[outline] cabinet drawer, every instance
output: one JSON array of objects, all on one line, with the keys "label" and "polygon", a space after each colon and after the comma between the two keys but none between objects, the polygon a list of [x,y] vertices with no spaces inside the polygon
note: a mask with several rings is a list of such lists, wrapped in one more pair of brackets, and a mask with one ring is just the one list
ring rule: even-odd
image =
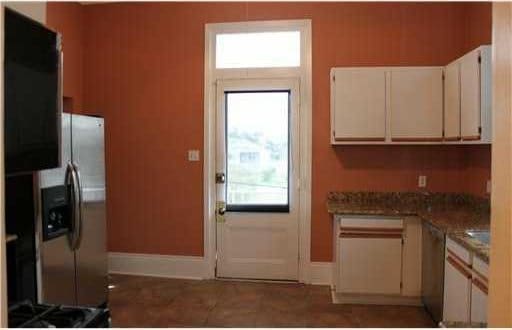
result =
[{"label": "cabinet drawer", "polygon": [[487,281],[488,277],[489,267],[487,263],[481,259],[475,256],[473,259],[473,269],[475,273],[480,276],[485,278]]},{"label": "cabinet drawer", "polygon": [[449,252],[450,253],[454,255],[464,262],[466,266],[471,266],[471,256],[470,252],[460,245],[448,237],[446,241],[447,256]]},{"label": "cabinet drawer", "polygon": [[360,217],[342,217],[340,223],[341,227],[358,228],[373,229],[390,228],[394,228],[403,229],[403,220],[395,218],[382,218]]}]

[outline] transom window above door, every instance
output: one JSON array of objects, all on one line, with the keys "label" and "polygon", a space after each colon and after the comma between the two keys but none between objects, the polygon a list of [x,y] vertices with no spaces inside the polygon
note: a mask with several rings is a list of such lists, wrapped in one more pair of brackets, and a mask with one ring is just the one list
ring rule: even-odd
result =
[{"label": "transom window above door", "polygon": [[221,33],[216,35],[216,41],[215,64],[217,69],[252,68],[298,67],[301,65],[301,35],[300,31],[271,31],[267,32],[229,33]]}]

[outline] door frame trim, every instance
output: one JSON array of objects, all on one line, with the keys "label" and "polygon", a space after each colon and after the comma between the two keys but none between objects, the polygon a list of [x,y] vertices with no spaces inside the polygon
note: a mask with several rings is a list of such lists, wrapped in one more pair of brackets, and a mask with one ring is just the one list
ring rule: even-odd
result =
[{"label": "door frame trim", "polygon": [[[225,223],[220,226],[216,222],[216,240],[217,244],[216,277],[220,278],[239,277],[243,278],[285,280],[299,281],[299,232],[300,188],[299,184],[300,167],[299,115],[300,82],[298,78],[271,78],[261,79],[243,78],[241,79],[219,79],[216,84],[217,108],[217,130],[216,171],[224,171],[228,178],[227,165],[227,149],[225,143],[227,128],[227,113],[225,93],[234,92],[288,91],[288,131],[289,135],[288,154],[289,159],[288,176],[289,211],[285,213],[277,212],[268,214],[264,212],[246,213],[234,211],[226,216]],[[239,220],[243,223],[248,220],[250,222],[237,228],[247,228],[252,219],[258,219],[259,217],[274,218],[277,228],[270,224],[270,227],[253,224],[253,229],[264,228],[281,231],[284,227],[282,221],[286,222],[286,243],[281,252],[286,251],[286,257],[275,257],[282,260],[282,272],[277,271],[277,266],[272,266],[273,262],[268,263],[268,268],[261,263],[257,268],[251,261],[230,257],[226,244],[232,238],[229,234]],[[216,193],[221,195],[226,191],[227,186],[216,185]],[[226,202],[226,210],[230,210],[225,195],[218,199]],[[263,263],[265,259],[273,257],[267,256],[259,260]],[[254,270],[248,271],[251,266],[255,266]],[[238,267],[233,259],[238,259]],[[295,220],[293,224],[288,221]],[[243,268],[244,263],[247,268]]]},{"label": "door frame trim", "polygon": [[[311,20],[284,20],[205,24],[205,52],[204,107],[204,179],[203,183],[204,195],[203,207],[204,225],[204,244],[205,278],[215,278],[216,256],[216,231],[215,214],[216,192],[215,176],[216,162],[216,83],[218,79],[237,79],[252,78],[257,79],[274,78],[295,78],[300,80],[299,111],[299,136],[295,137],[299,144],[299,160],[300,164],[299,185],[299,282],[310,283],[311,209],[311,178],[312,156],[312,77],[311,34]],[[215,36],[220,33],[249,31],[253,32],[274,31],[284,30],[299,30],[301,34],[301,66],[292,68],[219,69],[215,69]]]}]

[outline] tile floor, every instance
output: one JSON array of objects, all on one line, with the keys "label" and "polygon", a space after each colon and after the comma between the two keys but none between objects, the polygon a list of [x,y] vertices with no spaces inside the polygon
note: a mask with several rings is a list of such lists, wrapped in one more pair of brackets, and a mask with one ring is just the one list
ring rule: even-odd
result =
[{"label": "tile floor", "polygon": [[113,327],[431,327],[435,325],[423,308],[399,306],[335,305],[331,303],[329,287],[325,286],[315,286],[298,284],[262,283],[231,281],[218,281],[214,280],[200,281],[119,275],[111,275],[111,282],[115,287],[110,290],[110,304]]}]

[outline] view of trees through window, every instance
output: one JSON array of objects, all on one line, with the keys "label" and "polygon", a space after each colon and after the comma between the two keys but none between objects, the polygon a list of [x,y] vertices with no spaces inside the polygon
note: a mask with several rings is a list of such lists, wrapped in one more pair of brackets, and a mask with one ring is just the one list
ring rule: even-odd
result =
[{"label": "view of trees through window", "polygon": [[264,92],[226,92],[227,144],[227,205],[288,205],[289,129],[289,91],[266,91]]}]

